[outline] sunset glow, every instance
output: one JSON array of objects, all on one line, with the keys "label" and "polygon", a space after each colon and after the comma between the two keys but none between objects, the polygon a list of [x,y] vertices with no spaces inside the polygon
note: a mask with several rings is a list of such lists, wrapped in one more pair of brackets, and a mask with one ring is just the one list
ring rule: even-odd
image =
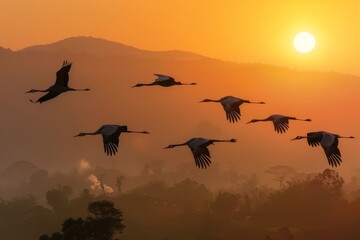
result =
[{"label": "sunset glow", "polygon": [[0,240],[62,240],[66,239],[187,240],[236,240],[240,239],[297,240],[359,240],[360,198],[360,112],[356,109],[360,103],[359,30],[356,24],[360,21],[360,1],[266,0],[253,1],[159,0],[89,0],[85,1],[53,0],[1,0],[0,77],[2,85],[0,89],[1,128],[0,151]]}]

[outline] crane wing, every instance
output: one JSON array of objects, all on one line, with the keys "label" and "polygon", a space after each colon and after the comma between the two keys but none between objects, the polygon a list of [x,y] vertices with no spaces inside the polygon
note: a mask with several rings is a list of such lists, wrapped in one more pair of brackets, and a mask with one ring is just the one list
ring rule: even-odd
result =
[{"label": "crane wing", "polygon": [[211,156],[209,151],[206,147],[213,143],[210,139],[202,138],[194,138],[189,141],[188,145],[190,148],[193,154],[195,161],[196,166],[199,168],[204,168],[202,169],[209,167],[211,163],[211,159],[210,161]]},{"label": "crane wing", "polygon": [[41,97],[35,102],[37,102],[41,103],[49,100],[52,99],[61,94],[61,92],[48,92],[48,93]]},{"label": "crane wing", "polygon": [[277,117],[271,122],[273,122],[274,128],[277,133],[281,133],[281,134],[286,132],[288,130],[289,126],[289,121],[287,117]]},{"label": "crane wing", "polygon": [[61,69],[56,72],[56,80],[55,84],[56,86],[60,86],[67,87],[68,86],[69,74],[68,74],[71,68],[72,63],[67,61],[64,61]]},{"label": "crane wing", "polygon": [[211,163],[211,159],[210,153],[206,146],[201,146],[203,147],[191,148],[191,152],[192,151],[194,157],[196,166],[203,169],[209,167]]},{"label": "crane wing", "polygon": [[161,74],[153,74],[158,77],[155,81],[175,81],[175,79],[169,76]]},{"label": "crane wing", "polygon": [[[340,165],[342,161],[341,156],[340,150],[339,149],[336,143],[336,146],[325,148],[324,149],[326,155],[328,160],[329,166],[330,164],[333,168],[334,166],[336,167]],[[338,139],[336,139],[336,142],[338,142]]]},{"label": "crane wing", "polygon": [[226,113],[226,117],[229,122],[234,123],[240,120],[241,113],[240,110],[240,106],[242,103],[243,102],[239,99],[234,97],[226,97],[221,100],[221,103]]},{"label": "crane wing", "polygon": [[109,156],[115,155],[118,150],[119,142],[119,137],[121,133],[121,132],[120,128],[115,126],[110,125],[106,125],[101,132],[103,139],[104,148],[104,152]]},{"label": "crane wing", "polygon": [[309,145],[313,147],[319,146],[321,141],[323,137],[322,133],[320,132],[311,132],[307,134],[307,138],[308,144]]},{"label": "crane wing", "polygon": [[320,143],[324,150],[328,160],[329,164],[330,165],[334,167],[338,166],[342,162],[341,155],[340,151],[338,147],[338,138],[336,135],[328,133],[323,133],[323,137]]}]

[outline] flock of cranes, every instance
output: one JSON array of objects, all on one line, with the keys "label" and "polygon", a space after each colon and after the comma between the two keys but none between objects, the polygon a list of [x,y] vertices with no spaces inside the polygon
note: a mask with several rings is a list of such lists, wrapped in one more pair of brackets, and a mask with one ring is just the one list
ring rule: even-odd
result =
[{"label": "flock of cranes", "polygon": [[[355,138],[352,136],[346,137],[331,133],[322,131],[310,132],[305,136],[298,136],[291,140],[307,139],[309,146],[315,147],[321,145],[328,160],[329,165],[336,167],[340,165],[342,161],[340,151],[338,147],[339,138]],[[90,135],[97,135],[101,134],[103,138],[104,151],[108,156],[112,156],[117,153],[119,144],[119,138],[121,133],[133,133],[150,134],[146,131],[129,131],[126,126],[114,125],[108,124],[102,126],[94,132],[84,133],[83,131],[74,137]],[[211,157],[208,146],[218,142],[228,142],[235,143],[236,139],[223,140],[200,138],[193,138],[188,141],[180,144],[172,144],[166,147],[165,149],[188,145],[193,155],[195,161],[195,165],[199,168],[206,168],[210,166],[211,162]],[[56,97],[62,93],[70,91],[88,91],[91,89],[76,89],[68,87],[69,73],[72,63],[64,60],[61,69],[56,72],[56,79],[55,84],[45,90],[39,90],[33,89],[25,93],[46,92],[48,93],[41,97],[37,101],[29,100],[34,103],[42,103]],[[227,96],[217,100],[205,99],[200,102],[219,102],[223,106],[227,120],[231,123],[239,122],[241,115],[240,106],[245,103],[252,104],[265,104],[265,102],[255,102],[231,96]],[[311,119],[302,119],[276,114],[263,119],[254,119],[248,122],[248,124],[263,121],[269,121],[273,122],[274,128],[277,133],[283,134],[289,129],[289,120],[306,121],[310,123]],[[183,83],[175,81],[175,79],[169,76],[160,74],[153,74],[158,77],[154,82],[146,84],[140,82],[132,87],[153,86],[169,87],[179,85],[196,85],[196,83]]]}]

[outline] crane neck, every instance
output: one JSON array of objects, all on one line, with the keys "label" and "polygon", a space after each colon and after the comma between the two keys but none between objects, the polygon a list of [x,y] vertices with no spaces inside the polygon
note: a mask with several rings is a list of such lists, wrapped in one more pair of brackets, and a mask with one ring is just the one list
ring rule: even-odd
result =
[{"label": "crane neck", "polygon": [[227,140],[213,140],[213,142],[237,142],[237,140],[235,139],[231,139]]},{"label": "crane neck", "polygon": [[289,118],[289,119],[303,121],[313,121],[310,119],[301,119],[293,117],[294,118]]},{"label": "crane neck", "polygon": [[123,131],[126,133],[136,133],[149,134],[149,132],[145,131]]},{"label": "crane neck", "polygon": [[172,148],[173,147],[183,146],[188,144],[188,142],[184,142],[186,143],[176,144],[172,144]]},{"label": "crane neck", "polygon": [[221,99],[217,100],[208,99],[204,99],[204,100],[200,102],[221,102]]},{"label": "crane neck", "polygon": [[83,89],[80,89],[68,88],[68,91],[89,91],[91,90],[87,88]]},{"label": "crane neck", "polygon": [[183,83],[179,82],[179,85],[198,85],[195,83]]},{"label": "crane neck", "polygon": [[244,100],[244,103],[257,104],[265,104],[265,102],[255,102],[247,100]]},{"label": "crane neck", "polygon": [[338,138],[356,138],[353,136],[338,136]]},{"label": "crane neck", "polygon": [[101,133],[98,131],[94,131],[96,132],[90,132],[80,133],[85,136],[86,135],[97,135]]}]

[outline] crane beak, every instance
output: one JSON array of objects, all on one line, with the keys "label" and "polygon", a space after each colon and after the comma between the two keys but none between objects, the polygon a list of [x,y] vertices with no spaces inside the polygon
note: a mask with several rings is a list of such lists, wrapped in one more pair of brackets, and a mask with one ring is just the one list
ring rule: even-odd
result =
[{"label": "crane beak", "polygon": [[294,138],[289,141],[297,140],[296,136],[295,138]]},{"label": "crane beak", "polygon": [[77,135],[73,136],[76,137],[80,136],[80,134],[79,134]]}]

